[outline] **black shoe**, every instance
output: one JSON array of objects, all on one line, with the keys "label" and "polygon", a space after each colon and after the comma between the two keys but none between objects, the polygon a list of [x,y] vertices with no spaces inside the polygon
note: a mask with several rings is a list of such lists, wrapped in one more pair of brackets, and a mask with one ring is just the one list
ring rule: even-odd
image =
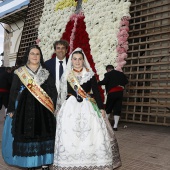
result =
[{"label": "black shoe", "polygon": [[118,128],[113,128],[114,131],[118,131]]},{"label": "black shoe", "polygon": [[26,170],[35,170],[35,168],[29,168]]}]

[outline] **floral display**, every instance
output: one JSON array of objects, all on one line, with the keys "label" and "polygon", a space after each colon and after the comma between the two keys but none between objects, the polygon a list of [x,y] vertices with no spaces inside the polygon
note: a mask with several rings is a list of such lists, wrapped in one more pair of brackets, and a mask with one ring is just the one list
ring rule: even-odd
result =
[{"label": "floral display", "polygon": [[127,57],[128,44],[129,18],[130,20],[129,8],[131,3],[127,0],[83,0],[82,5],[82,9],[80,13],[75,13],[76,8],[78,0],[44,0],[44,7],[43,12],[40,23],[38,35],[39,44],[44,54],[45,60],[50,59],[54,52],[53,47],[53,43],[55,40],[64,39],[68,41],[70,45],[69,52],[70,53],[77,47],[81,47],[85,51],[89,61],[93,69],[97,74],[99,79],[102,79],[106,71],[105,68],[106,65],[110,64],[114,65],[115,69],[122,71],[122,67],[126,64],[125,58]]},{"label": "floral display", "polygon": [[40,24],[38,30],[38,39],[40,39],[39,46],[41,47],[44,57],[45,61],[46,60],[50,58],[54,52],[53,45],[54,41],[57,40],[61,39],[62,36],[65,30],[67,24],[70,19],[70,17],[75,11],[76,7],[72,6],[70,7],[66,7],[62,10],[55,10],[56,8],[56,4],[61,1],[59,0],[44,0],[44,6],[42,16],[40,20]]},{"label": "floral display", "polygon": [[[128,48],[128,44],[127,39],[121,39],[124,34],[128,35],[128,29],[123,29],[123,18],[126,18],[126,22],[128,23],[129,19],[130,19],[129,8],[131,3],[129,1],[125,0],[105,0],[107,1],[99,0],[95,1],[93,0],[89,0],[88,2],[83,4],[83,10],[85,17],[86,26],[86,30],[88,33],[90,40],[91,54],[92,54],[95,65],[95,67],[100,78],[102,80],[105,72],[105,66],[109,64],[112,64],[117,70],[121,71],[122,66],[125,64],[125,61],[119,59],[122,53],[125,46],[126,45],[126,49]],[[123,46],[120,46],[120,41],[123,41]],[[129,25],[127,24],[126,25],[125,27]],[[121,32],[120,28],[122,28]]]}]

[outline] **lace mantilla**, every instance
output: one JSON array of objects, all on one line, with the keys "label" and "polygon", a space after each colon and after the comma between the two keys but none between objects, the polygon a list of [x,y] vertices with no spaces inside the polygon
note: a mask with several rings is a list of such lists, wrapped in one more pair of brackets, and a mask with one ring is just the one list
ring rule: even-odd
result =
[{"label": "lace mantilla", "polygon": [[85,68],[83,68],[83,77],[82,75],[80,80],[78,77],[78,80],[80,84],[81,85],[85,83],[91,79],[94,75],[94,72],[90,71],[89,71]]},{"label": "lace mantilla", "polygon": [[41,85],[48,79],[49,75],[49,71],[44,68],[41,67],[43,66],[40,66],[37,72],[38,73],[35,73],[28,68],[26,66],[27,70],[31,76],[35,81],[38,85]]},{"label": "lace mantilla", "polygon": [[88,81],[93,77],[94,73],[92,70],[85,54],[82,50],[81,48],[76,48],[70,55],[68,60],[66,68],[63,75],[62,76],[60,80],[60,85],[58,93],[58,97],[57,102],[55,115],[58,112],[61,107],[61,106],[65,100],[67,95],[67,79],[69,75],[69,74],[72,70],[72,65],[71,61],[73,53],[76,51],[81,51],[83,53],[84,57],[84,67],[82,73],[83,71],[82,77],[80,81],[80,85],[82,85],[82,84],[87,82]]}]

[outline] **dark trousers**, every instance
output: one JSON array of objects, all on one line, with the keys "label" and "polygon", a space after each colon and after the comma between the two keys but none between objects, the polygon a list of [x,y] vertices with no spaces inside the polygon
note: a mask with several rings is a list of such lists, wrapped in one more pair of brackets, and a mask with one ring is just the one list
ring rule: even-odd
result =
[{"label": "dark trousers", "polygon": [[1,111],[3,104],[5,107],[6,109],[8,105],[9,96],[9,93],[3,92],[1,92],[0,95],[0,109]]},{"label": "dark trousers", "polygon": [[118,92],[113,92],[108,94],[107,97],[106,105],[105,110],[106,108],[106,113],[109,114],[113,112],[114,115],[116,115],[120,116],[122,107],[123,93],[123,91],[116,91]]}]

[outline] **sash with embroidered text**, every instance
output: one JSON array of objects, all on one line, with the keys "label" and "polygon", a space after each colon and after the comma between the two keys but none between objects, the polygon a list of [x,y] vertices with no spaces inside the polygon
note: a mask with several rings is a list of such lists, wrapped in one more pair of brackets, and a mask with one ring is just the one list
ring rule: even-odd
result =
[{"label": "sash with embroidered text", "polygon": [[53,113],[54,113],[54,106],[53,102],[46,92],[37,84],[36,83],[34,80],[28,72],[25,66],[19,68],[14,72],[17,74],[21,81],[34,97],[44,106],[50,111]]}]

